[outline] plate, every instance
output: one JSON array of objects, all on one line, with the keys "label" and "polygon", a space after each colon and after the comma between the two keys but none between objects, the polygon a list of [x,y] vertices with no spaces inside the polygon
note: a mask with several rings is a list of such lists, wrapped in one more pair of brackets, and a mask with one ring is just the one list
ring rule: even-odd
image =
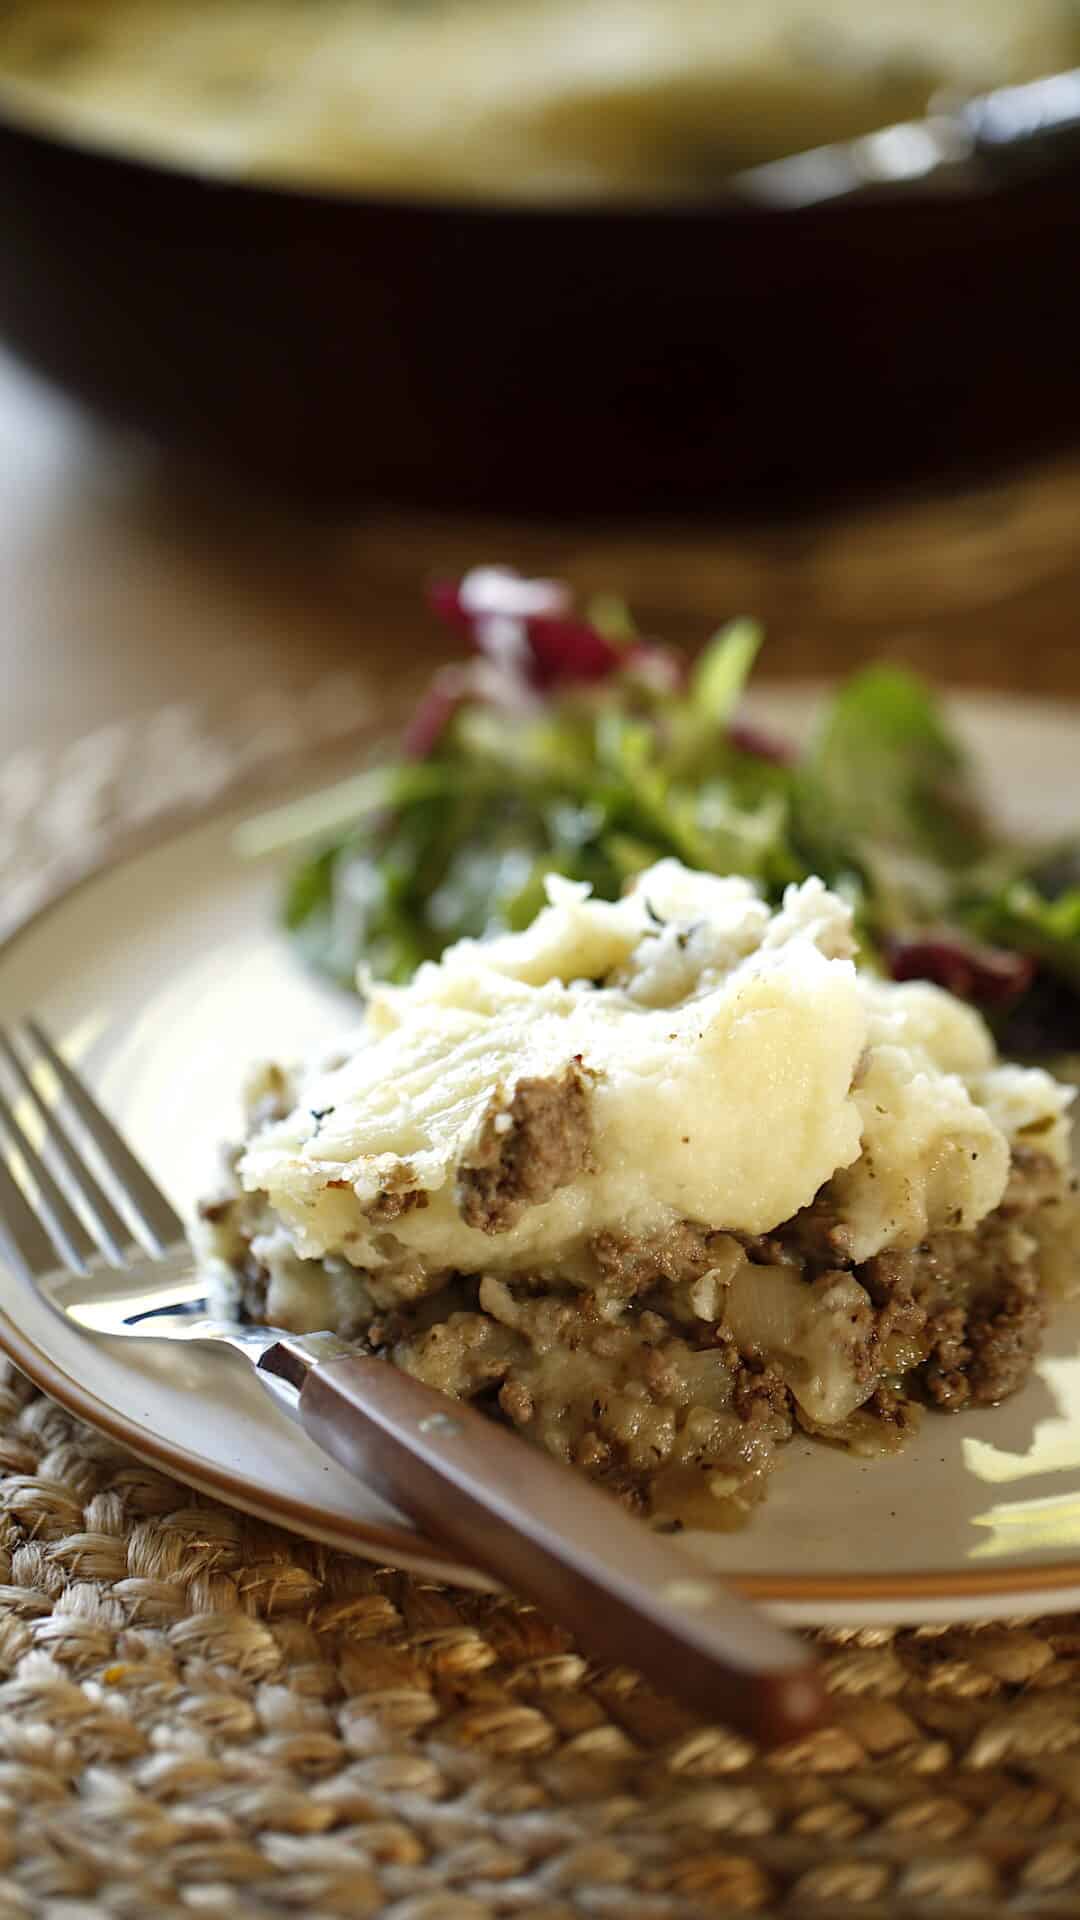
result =
[{"label": "plate", "polygon": [[[39,1011],[180,1208],[189,1208],[214,1180],[218,1149],[239,1123],[238,1088],[252,1059],[319,1046],[358,1018],[354,1002],[306,976],[274,924],[279,876],[271,864],[245,864],[234,850],[235,815],[199,824],[92,877],[35,920],[0,952],[0,1019]],[[687,1548],[789,1620],[811,1624],[949,1620],[1080,1606],[1080,1301],[1060,1308],[1030,1386],[1002,1407],[953,1418],[929,1414],[913,1443],[897,1458],[864,1463],[801,1437],[788,1446],[765,1505],[739,1535],[684,1535]],[[189,1485],[335,1546],[447,1580],[485,1586],[483,1576],[455,1562],[314,1448],[235,1356],[85,1336],[54,1315],[24,1282],[0,1274],[0,1343],[24,1371],[70,1410]],[[956,717],[993,780],[997,808],[1015,826],[1052,833],[1080,820],[1079,713],[988,697],[960,703]],[[756,706],[776,723],[801,723],[808,712],[809,694],[792,689]]]}]

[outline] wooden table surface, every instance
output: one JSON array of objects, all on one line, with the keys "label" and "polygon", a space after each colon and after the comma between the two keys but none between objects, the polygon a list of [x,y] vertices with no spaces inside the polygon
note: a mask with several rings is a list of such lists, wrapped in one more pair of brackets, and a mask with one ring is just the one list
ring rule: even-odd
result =
[{"label": "wooden table surface", "polygon": [[234,491],[97,431],[49,392],[0,359],[0,625],[5,697],[0,706],[0,756],[27,744],[60,745],[103,724],[179,698],[235,702],[260,685],[299,686],[343,664],[362,670],[362,700],[375,709],[419,679],[445,641],[421,608],[424,576],[490,559],[564,575],[581,588],[623,594],[649,631],[693,644],[734,612],[754,611],[769,625],[762,671],[772,676],[829,674],[882,651],[913,663],[949,684],[1080,696],[1080,455],[939,498],[855,509],[785,525],[534,523],[375,511],[357,513],[347,525],[305,524],[239,499]]}]

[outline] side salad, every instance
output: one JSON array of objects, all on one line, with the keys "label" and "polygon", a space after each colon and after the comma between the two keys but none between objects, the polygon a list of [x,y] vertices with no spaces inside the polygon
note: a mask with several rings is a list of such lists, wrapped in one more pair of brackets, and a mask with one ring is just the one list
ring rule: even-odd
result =
[{"label": "side salad", "polygon": [[553,872],[589,882],[599,896],[614,898],[637,872],[667,854],[709,871],[747,874],[775,902],[787,884],[817,872],[853,904],[863,963],[899,979],[929,978],[981,1007],[1013,1052],[1069,1051],[1080,1047],[1080,843],[1034,848],[1005,842],[981,805],[966,756],[931,688],[902,668],[881,662],[858,672],[831,696],[809,744],[800,751],[745,720],[740,703],[763,637],[755,622],[741,618],[720,631],[693,662],[641,636],[622,602],[600,598],[579,611],[566,587],[490,566],[432,588],[432,609],[460,634],[464,658],[438,672],[391,759],[257,825],[252,844],[308,843],[283,899],[284,923],[312,964],[351,987],[360,962],[372,974],[399,981],[461,936],[524,927],[542,903],[544,875]]}]

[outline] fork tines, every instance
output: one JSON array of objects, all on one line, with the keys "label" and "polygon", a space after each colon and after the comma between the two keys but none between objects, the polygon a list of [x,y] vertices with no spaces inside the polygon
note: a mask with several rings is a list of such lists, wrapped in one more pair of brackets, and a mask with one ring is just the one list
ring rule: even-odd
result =
[{"label": "fork tines", "polygon": [[64,1061],[38,1022],[27,1018],[14,1036],[0,1029],[0,1218],[5,1240],[24,1267],[37,1274],[61,1264],[83,1271],[100,1259],[123,1266],[134,1241],[156,1256],[183,1241],[183,1223],[78,1077]]}]

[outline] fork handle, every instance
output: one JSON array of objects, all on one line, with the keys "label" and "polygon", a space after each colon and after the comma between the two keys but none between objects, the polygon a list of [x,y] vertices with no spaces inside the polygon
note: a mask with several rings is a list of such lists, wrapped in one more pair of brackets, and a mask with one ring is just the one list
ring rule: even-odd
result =
[{"label": "fork handle", "polygon": [[300,1344],[284,1340],[266,1354],[259,1365],[299,1386],[299,1418],[311,1438],[350,1472],[416,1521],[425,1531],[545,1610],[605,1661],[629,1664],[688,1705],[772,1745],[804,1733],[824,1718],[826,1694],[808,1649],[731,1592],[588,1480],[469,1407],[423,1384],[386,1361],[355,1355],[313,1362]]}]

